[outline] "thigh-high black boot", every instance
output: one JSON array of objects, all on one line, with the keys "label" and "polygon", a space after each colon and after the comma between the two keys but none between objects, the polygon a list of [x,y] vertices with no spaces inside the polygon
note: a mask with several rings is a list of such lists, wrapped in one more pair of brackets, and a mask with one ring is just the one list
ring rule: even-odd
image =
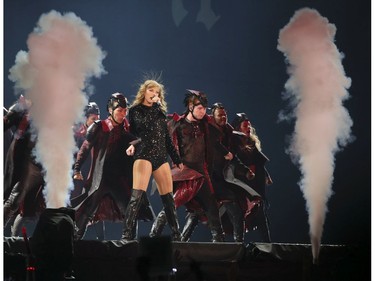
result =
[{"label": "thigh-high black boot", "polygon": [[146,192],[142,190],[132,189],[132,194],[124,215],[124,220],[122,238],[124,240],[133,240],[134,238],[134,231],[133,231],[136,223],[137,217],[142,201],[143,196]]},{"label": "thigh-high black boot", "polygon": [[197,214],[189,211],[186,222],[181,235],[181,241],[186,242],[188,242],[190,239],[195,229],[198,224],[199,220],[199,218]]},{"label": "thigh-high black boot", "polygon": [[164,210],[164,209],[160,211],[153,224],[150,232],[149,237],[156,237],[161,236],[162,233],[165,226],[167,222],[166,214]]},{"label": "thigh-high black boot", "polygon": [[244,220],[241,208],[240,207],[237,202],[230,201],[232,202],[225,202],[224,205],[228,213],[228,215],[233,227],[233,237],[235,242],[243,242],[244,240]]},{"label": "thigh-high black boot", "polygon": [[163,204],[166,217],[168,223],[171,229],[172,233],[172,240],[175,241],[181,241],[181,235],[179,229],[178,219],[174,200],[172,192],[160,196]]}]

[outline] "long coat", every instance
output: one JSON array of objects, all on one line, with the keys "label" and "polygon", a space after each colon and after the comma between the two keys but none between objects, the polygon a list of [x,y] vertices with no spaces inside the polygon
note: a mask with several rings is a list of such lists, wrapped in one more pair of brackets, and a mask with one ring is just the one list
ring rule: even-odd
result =
[{"label": "long coat", "polygon": [[[75,173],[79,172],[84,162],[90,153],[92,153],[92,159],[91,166],[88,178],[85,184],[85,193],[77,197],[72,199],[72,205],[77,211],[77,216],[84,207],[86,200],[101,188],[124,188],[123,192],[126,194],[126,198],[112,198],[115,199],[129,201],[132,185],[132,174],[133,158],[126,155],[126,150],[129,146],[131,141],[136,140],[136,137],[129,133],[123,125],[119,125],[117,128],[112,125],[110,119],[96,121],[89,127],[86,138],[81,147],[78,153],[74,168]],[[97,220],[102,219],[117,221],[122,221],[123,219],[118,207],[114,205],[112,200],[106,200],[103,197],[104,201],[100,204],[106,204],[104,208],[99,205],[96,216]],[[139,219],[152,220],[154,216],[152,209],[146,196],[140,211]]]}]

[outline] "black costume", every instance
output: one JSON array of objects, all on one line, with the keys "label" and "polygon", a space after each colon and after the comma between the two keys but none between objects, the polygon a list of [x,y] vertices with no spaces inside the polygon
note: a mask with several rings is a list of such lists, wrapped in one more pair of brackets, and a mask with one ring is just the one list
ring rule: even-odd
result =
[{"label": "black costume", "polygon": [[[76,223],[78,228],[77,237],[79,240],[84,235],[88,222],[92,220],[97,210],[102,199],[108,194],[115,201],[120,209],[119,219],[122,219],[124,212],[129,201],[132,182],[132,166],[133,162],[132,158],[127,156],[125,152],[131,141],[135,140],[135,137],[126,131],[123,123],[117,126],[113,126],[110,119],[108,119],[96,122],[89,127],[86,138],[81,147],[74,166],[74,174],[79,173],[83,163],[92,149],[92,161],[90,173],[87,181],[85,187],[87,197],[76,208]],[[145,214],[139,219],[153,220],[153,212],[149,208],[148,200],[146,196],[143,201],[145,208]],[[115,210],[107,210],[112,212]]]},{"label": "black costume", "polygon": [[153,171],[155,170],[168,161],[167,156],[169,154],[175,164],[182,163],[173,145],[168,132],[165,114],[161,111],[159,106],[156,103],[151,107],[141,104],[134,106],[129,109],[129,115],[130,131],[141,140],[136,147],[134,159],[143,159],[151,162]]},{"label": "black costume", "polygon": [[[4,228],[18,212],[24,217],[36,217],[45,207],[41,190],[44,184],[41,165],[36,162],[35,158],[32,154],[32,151],[35,146],[35,139],[31,138],[29,117],[27,109],[19,102],[9,109],[8,113],[4,117],[4,132],[14,126],[16,129],[13,139],[8,151],[6,158],[4,176]],[[15,232],[11,234],[17,234]]]},{"label": "black costume", "polygon": [[[166,116],[160,108],[158,104],[154,103],[151,107],[141,104],[135,105],[129,109],[129,122],[131,132],[139,138],[140,142],[136,145],[134,159],[140,159],[150,161],[153,172],[168,161],[168,154],[176,165],[180,164],[181,160],[172,143],[167,126]],[[133,189],[131,199],[128,206],[124,222],[124,230],[122,238],[126,240],[131,240],[130,231],[135,221],[135,217],[138,213],[140,199],[145,195],[145,191],[137,189]],[[172,193],[168,193],[160,196],[166,213],[166,218],[172,230],[172,240],[180,240],[180,235],[176,211]]]},{"label": "black costume", "polygon": [[[88,129],[86,125],[87,124],[81,123],[83,124],[77,124],[77,125],[73,127],[74,138],[75,140],[76,146],[79,150],[83,143],[86,138],[87,130]],[[83,193],[83,185],[82,181],[80,181],[74,180],[74,188],[71,193],[70,196],[71,199],[75,198]],[[85,179],[87,176],[90,168],[91,158],[90,160],[90,161],[85,161],[85,162],[81,168],[81,171]],[[77,157],[77,153],[74,154],[74,159],[78,158]],[[88,154],[88,159],[92,157]]]},{"label": "black costume", "polygon": [[[240,200],[245,201],[248,195],[241,189],[226,180],[224,175],[224,171],[229,164],[229,161],[225,159],[217,148],[214,153],[214,162],[212,177],[212,181],[214,188],[216,198],[220,204],[220,208],[224,209],[233,227],[233,237],[235,242],[243,242],[244,238],[244,215],[247,210],[243,211],[240,204]],[[222,127],[218,127],[221,133],[220,137],[220,143],[230,151],[232,152],[232,137],[233,128],[228,124]],[[238,158],[234,155],[232,162],[235,166],[236,173],[240,173],[245,177],[249,171],[247,167],[242,164]],[[244,206],[248,206],[245,202]]]},{"label": "black costume", "polygon": [[[202,207],[207,216],[209,226],[214,242],[222,242],[224,239],[217,205],[214,194],[214,190],[210,178],[210,174],[212,171],[213,161],[213,146],[220,145],[216,141],[215,135],[210,133],[207,114],[202,120],[191,122],[183,116],[179,116],[175,113],[169,123],[170,130],[173,142],[179,152],[180,156],[185,167],[199,173],[200,177],[184,171],[181,172],[177,171],[173,174],[176,208],[184,204],[189,211],[196,211]],[[156,220],[151,231],[150,236],[160,235],[165,224],[165,220],[163,216],[163,211],[161,211]],[[177,180],[181,173],[186,174],[187,178],[183,181]],[[223,146],[223,156],[229,152]],[[183,234],[182,241],[186,240]]]},{"label": "black costume", "polygon": [[[244,218],[251,214],[256,204],[252,203],[253,196],[259,195],[251,188],[239,179],[246,178],[251,172],[235,155],[230,162],[223,157],[232,151],[232,147],[233,129],[231,125],[227,124],[219,127],[214,122],[210,122],[211,134],[218,134],[219,141],[214,147],[213,167],[211,179],[215,194],[216,199],[218,202],[221,221],[226,234],[233,233],[233,238],[235,242],[243,242],[244,238]],[[183,238],[188,241],[199,221],[207,221],[205,212],[189,212],[187,218],[182,234]],[[232,174],[228,174],[228,169],[232,169]]]},{"label": "black costume", "polygon": [[267,205],[265,188],[266,184],[266,178],[269,177],[267,170],[265,168],[265,163],[269,160],[256,146],[254,141],[243,133],[234,131],[234,135],[235,135],[233,148],[235,153],[242,162],[252,170],[255,174],[255,178],[249,181],[245,179],[243,180],[247,183],[257,192],[261,195],[262,199],[262,205],[256,215],[253,223],[255,228],[259,228],[262,238],[263,242],[271,242],[270,232],[269,227],[269,221],[267,215]]},{"label": "black costume", "polygon": [[[114,218],[110,214],[109,219],[105,214],[103,218],[103,214],[109,213],[106,210],[112,207],[111,205],[112,203],[117,211],[119,209],[110,197],[106,196],[99,205],[98,210],[95,215],[93,221],[96,222],[93,226],[94,226],[96,234],[98,240],[102,241],[105,240],[105,229],[104,220],[108,219],[111,220]],[[88,128],[85,122],[74,126],[73,130],[75,142],[78,149],[79,150],[86,138]],[[85,182],[81,180],[74,180],[74,188],[70,194],[71,200],[81,195],[84,191],[84,186]],[[81,168],[81,172],[84,179],[88,177],[92,160],[91,157],[91,153],[89,153],[88,157]],[[76,152],[74,155],[74,160],[78,157]],[[99,115],[99,112],[96,113]]]}]

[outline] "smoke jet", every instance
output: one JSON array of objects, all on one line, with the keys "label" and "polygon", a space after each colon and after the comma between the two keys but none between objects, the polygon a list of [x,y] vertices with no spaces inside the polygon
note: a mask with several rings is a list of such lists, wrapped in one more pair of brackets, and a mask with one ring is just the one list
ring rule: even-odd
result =
[{"label": "smoke jet", "polygon": [[47,208],[55,208],[66,207],[69,202],[69,192],[73,186],[72,176],[73,154],[76,149],[72,130],[72,126],[82,118],[84,107],[88,101],[88,96],[93,90],[88,81],[92,76],[99,77],[106,72],[101,64],[106,55],[97,44],[97,40],[93,36],[92,29],[83,21],[73,13],[67,13],[63,15],[54,10],[41,16],[35,29],[28,37],[27,44],[29,51],[21,51],[17,54],[15,65],[11,68],[9,77],[15,84],[16,91],[23,91],[26,98],[30,99],[32,103],[30,110],[31,126],[36,138],[35,154],[36,160],[42,164],[43,168],[45,184],[44,195]]},{"label": "smoke jet", "polygon": [[284,53],[288,65],[287,70],[290,77],[286,83],[284,97],[290,104],[290,112],[280,112],[279,119],[295,119],[295,126],[290,145],[287,151],[290,155],[294,163],[298,165],[302,174],[299,185],[306,201],[312,248],[313,261],[318,262],[323,227],[327,210],[327,203],[332,194],[333,175],[335,166],[335,154],[353,140],[351,133],[352,121],[347,110],[343,107],[343,101],[349,98],[349,94],[347,90],[351,84],[351,79],[346,77],[342,64],[343,55],[338,50],[333,41],[337,28],[315,10],[306,8],[297,11],[288,24],[280,30],[277,49]]}]

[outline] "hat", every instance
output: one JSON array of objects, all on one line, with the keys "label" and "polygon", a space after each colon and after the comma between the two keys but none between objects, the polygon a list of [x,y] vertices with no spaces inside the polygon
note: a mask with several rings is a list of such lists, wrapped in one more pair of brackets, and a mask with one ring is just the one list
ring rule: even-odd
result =
[{"label": "hat", "polygon": [[206,95],[200,91],[187,89],[187,92],[185,93],[185,97],[183,102],[186,107],[188,107],[189,103],[192,102],[194,106],[203,105],[201,106],[207,107],[208,101]]},{"label": "hat", "polygon": [[234,129],[235,130],[239,130],[240,126],[243,121],[249,121],[248,117],[247,117],[246,113],[236,113],[236,116],[231,123],[231,124]]},{"label": "hat", "polygon": [[117,93],[112,94],[107,104],[107,111],[109,111],[110,107],[113,111],[114,110],[118,107],[127,108],[128,106],[128,102],[126,97],[122,94],[117,92]]}]

